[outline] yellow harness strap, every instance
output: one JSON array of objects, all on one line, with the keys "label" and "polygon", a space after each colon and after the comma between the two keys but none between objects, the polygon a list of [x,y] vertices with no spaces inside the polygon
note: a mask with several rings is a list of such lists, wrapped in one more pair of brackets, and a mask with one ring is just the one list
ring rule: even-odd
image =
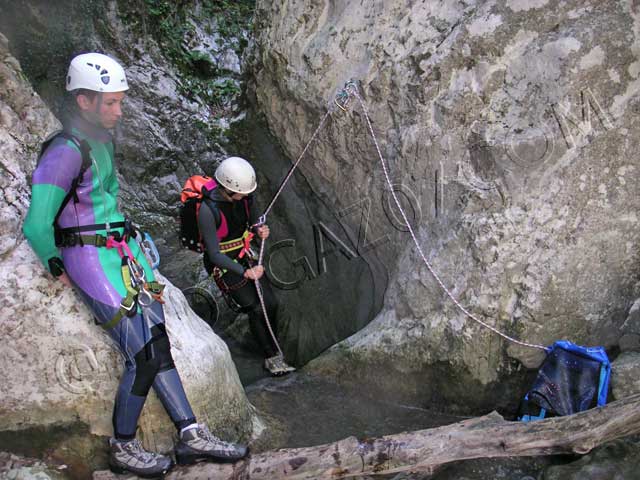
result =
[{"label": "yellow harness strap", "polygon": [[[220,252],[225,254],[239,249],[248,249],[249,244],[254,235],[253,233],[249,232],[249,230],[245,230],[242,237],[230,240],[225,242],[221,242],[219,245]],[[241,255],[241,257],[245,255]]]}]

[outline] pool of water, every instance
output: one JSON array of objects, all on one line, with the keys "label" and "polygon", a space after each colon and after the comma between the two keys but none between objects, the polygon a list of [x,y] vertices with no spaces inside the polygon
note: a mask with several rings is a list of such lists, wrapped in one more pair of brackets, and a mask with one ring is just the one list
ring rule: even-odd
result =
[{"label": "pool of water", "polygon": [[335,441],[351,436],[355,436],[360,439],[434,427],[456,422],[466,417],[448,415],[427,409],[392,403],[371,398],[357,390],[348,390],[328,380],[301,372],[297,372],[286,377],[261,379],[246,388],[249,399],[258,410],[284,425],[283,446],[292,447],[312,446]]},{"label": "pool of water", "polygon": [[435,427],[458,421],[467,417],[439,413],[435,410],[394,403],[388,399],[382,400],[369,395],[366,388],[348,389],[330,380],[301,371],[282,377],[271,377],[262,367],[264,359],[260,354],[245,347],[220,333],[227,344],[249,399],[259,412],[279,424],[284,434],[278,447],[302,447],[332,442],[350,436],[364,438]]},{"label": "pool of water", "polygon": [[[329,443],[351,436],[361,439],[436,427],[453,423],[470,417],[449,414],[433,408],[422,408],[393,401],[393,397],[382,399],[371,395],[366,386],[356,389],[348,389],[330,380],[303,371],[299,371],[284,377],[269,377],[262,367],[262,356],[234,342],[225,337],[250,401],[268,425],[268,440],[256,450],[304,447]],[[549,464],[558,463],[559,459],[540,457],[529,459],[522,458],[508,459],[481,459],[454,463],[444,467],[430,475],[423,473],[378,476],[374,478],[400,480],[534,480]]]}]

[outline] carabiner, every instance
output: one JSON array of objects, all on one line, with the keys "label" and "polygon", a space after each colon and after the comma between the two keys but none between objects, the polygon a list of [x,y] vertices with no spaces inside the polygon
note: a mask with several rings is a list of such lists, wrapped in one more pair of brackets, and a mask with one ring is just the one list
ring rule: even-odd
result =
[{"label": "carabiner", "polygon": [[266,224],[266,215],[262,214],[258,219],[256,223],[250,226],[250,229],[252,229],[256,227],[259,227],[265,224]]},{"label": "carabiner", "polygon": [[144,285],[145,281],[145,275],[144,268],[141,267],[136,260],[127,256],[127,264],[132,275],[133,282],[137,285]]},{"label": "carabiner", "polygon": [[138,294],[138,302],[142,308],[145,308],[150,306],[153,302],[153,298],[151,294],[142,286]]}]

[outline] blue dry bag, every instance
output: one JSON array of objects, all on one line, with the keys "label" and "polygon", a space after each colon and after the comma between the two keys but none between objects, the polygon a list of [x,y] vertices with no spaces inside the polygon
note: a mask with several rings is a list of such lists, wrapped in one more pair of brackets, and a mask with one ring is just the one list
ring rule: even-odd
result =
[{"label": "blue dry bag", "polygon": [[519,419],[526,422],[552,416],[560,416],[569,415],[586,410],[595,406],[606,405],[610,375],[611,366],[607,355],[603,347],[583,347],[563,340],[555,342],[548,350],[547,356],[539,370],[538,375],[532,387],[525,396],[521,406]]}]

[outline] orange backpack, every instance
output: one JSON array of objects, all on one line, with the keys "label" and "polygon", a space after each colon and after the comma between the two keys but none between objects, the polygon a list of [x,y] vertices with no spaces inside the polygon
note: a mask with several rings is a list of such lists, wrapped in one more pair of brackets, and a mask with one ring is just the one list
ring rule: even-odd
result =
[{"label": "orange backpack", "polygon": [[[210,192],[217,187],[217,182],[212,177],[198,175],[194,175],[187,179],[181,193],[181,200],[182,206],[180,212],[180,236],[183,246],[199,253],[203,252],[202,237],[199,230],[198,221],[199,210],[202,202],[207,200],[203,194],[203,188]],[[220,211],[220,224],[217,229],[217,234],[219,241],[228,234],[228,228],[226,219]]]}]

